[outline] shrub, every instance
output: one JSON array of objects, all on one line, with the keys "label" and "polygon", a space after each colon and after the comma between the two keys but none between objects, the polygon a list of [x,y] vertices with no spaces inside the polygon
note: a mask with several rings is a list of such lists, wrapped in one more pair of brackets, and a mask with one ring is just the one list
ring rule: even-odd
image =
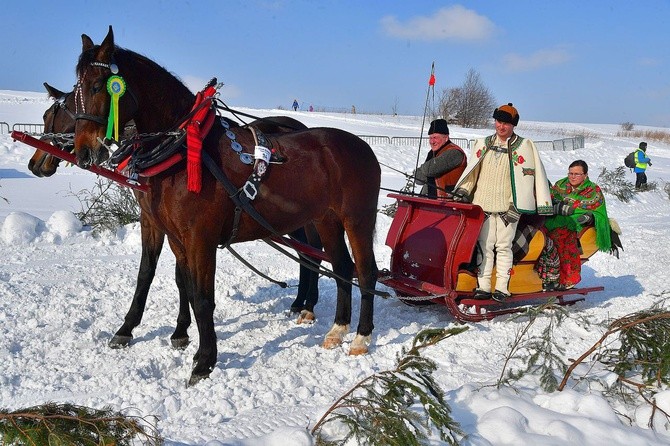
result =
[{"label": "shrub", "polygon": [[119,185],[113,181],[105,179],[99,179],[90,191],[85,189],[73,194],[79,201],[83,210],[75,215],[85,224],[90,226],[95,233],[105,230],[114,230],[119,227],[139,221],[140,215],[140,209],[136,199],[130,189]]},{"label": "shrub", "polygon": [[634,184],[625,178],[627,168],[623,166],[620,166],[609,172],[604,166],[598,177],[598,181],[597,182],[603,192],[609,193],[617,197],[620,201],[629,202],[635,194]]}]

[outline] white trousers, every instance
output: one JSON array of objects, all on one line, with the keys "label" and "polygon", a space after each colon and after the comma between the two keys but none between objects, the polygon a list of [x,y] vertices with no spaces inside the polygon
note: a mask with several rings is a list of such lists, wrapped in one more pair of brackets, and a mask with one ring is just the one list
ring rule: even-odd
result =
[{"label": "white trousers", "polygon": [[496,276],[495,289],[504,293],[509,294],[508,286],[513,265],[513,259],[512,246],[515,235],[518,222],[512,223],[507,225],[500,217],[498,213],[492,213],[485,220],[482,226],[478,239],[479,245],[483,251],[479,257],[478,288],[486,292],[491,292],[492,273],[495,263],[496,267]]}]

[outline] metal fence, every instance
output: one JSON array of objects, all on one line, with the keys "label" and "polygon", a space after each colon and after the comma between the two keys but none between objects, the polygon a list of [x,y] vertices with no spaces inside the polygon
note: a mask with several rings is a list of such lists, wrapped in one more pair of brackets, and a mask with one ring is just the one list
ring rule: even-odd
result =
[{"label": "metal fence", "polygon": [[[390,143],[396,145],[419,145],[420,140],[422,145],[428,145],[429,137],[390,137]],[[450,138],[452,142],[458,145],[464,149],[468,149],[470,145],[470,141],[465,138]]]},{"label": "metal fence", "polygon": [[[534,141],[537,148],[542,151],[556,150],[565,151],[577,149],[584,147],[584,136],[571,137],[552,141]],[[393,137],[378,135],[357,135],[369,144],[417,145],[421,142],[422,137]],[[43,133],[44,129],[44,124],[22,123],[15,123],[11,128],[13,130],[21,131],[26,133],[37,134]],[[468,150],[475,141],[464,138],[451,138],[451,140],[465,150]],[[0,122],[0,134],[6,134],[10,133],[10,125],[5,122]],[[422,145],[428,145],[428,137],[423,137]]]},{"label": "metal fence", "polygon": [[358,137],[362,139],[367,143],[372,145],[373,144],[390,144],[391,142],[391,138],[387,136],[364,135],[363,135],[357,135]]},{"label": "metal fence", "polygon": [[26,133],[35,134],[40,134],[44,132],[44,124],[20,123],[16,123],[12,126],[12,130],[19,131]]},{"label": "metal fence", "polygon": [[[578,137],[567,138],[551,141],[534,141],[534,142],[539,151],[546,151],[557,150],[564,151],[578,149],[584,147],[584,136],[576,136]],[[374,135],[357,135],[369,144],[382,144],[405,145],[413,145],[418,146],[422,138],[420,137],[393,137]],[[474,140],[469,140],[465,138],[450,138],[452,142],[458,145],[465,150],[469,150],[474,143]],[[422,145],[428,145],[428,137],[423,137]]]}]

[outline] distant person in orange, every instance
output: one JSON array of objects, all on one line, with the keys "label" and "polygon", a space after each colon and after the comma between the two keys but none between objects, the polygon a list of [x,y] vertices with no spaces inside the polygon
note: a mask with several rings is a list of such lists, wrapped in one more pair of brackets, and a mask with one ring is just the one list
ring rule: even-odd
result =
[{"label": "distant person in orange", "polygon": [[466,167],[467,159],[465,152],[457,145],[450,140],[448,124],[445,119],[437,119],[431,122],[428,133],[431,150],[428,154],[426,160],[414,173],[417,183],[423,185],[420,193],[431,198],[445,198],[451,195],[447,194],[453,191],[454,186]]}]

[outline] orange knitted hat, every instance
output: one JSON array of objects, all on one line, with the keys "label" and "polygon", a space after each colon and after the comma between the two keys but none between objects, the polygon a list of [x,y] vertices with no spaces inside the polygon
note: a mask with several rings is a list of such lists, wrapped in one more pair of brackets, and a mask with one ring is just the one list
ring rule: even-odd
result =
[{"label": "orange knitted hat", "polygon": [[519,119],[519,114],[515,107],[514,107],[512,103],[508,103],[507,105],[503,105],[495,109],[493,113],[493,118],[501,122],[509,123],[515,126],[518,125]]}]

